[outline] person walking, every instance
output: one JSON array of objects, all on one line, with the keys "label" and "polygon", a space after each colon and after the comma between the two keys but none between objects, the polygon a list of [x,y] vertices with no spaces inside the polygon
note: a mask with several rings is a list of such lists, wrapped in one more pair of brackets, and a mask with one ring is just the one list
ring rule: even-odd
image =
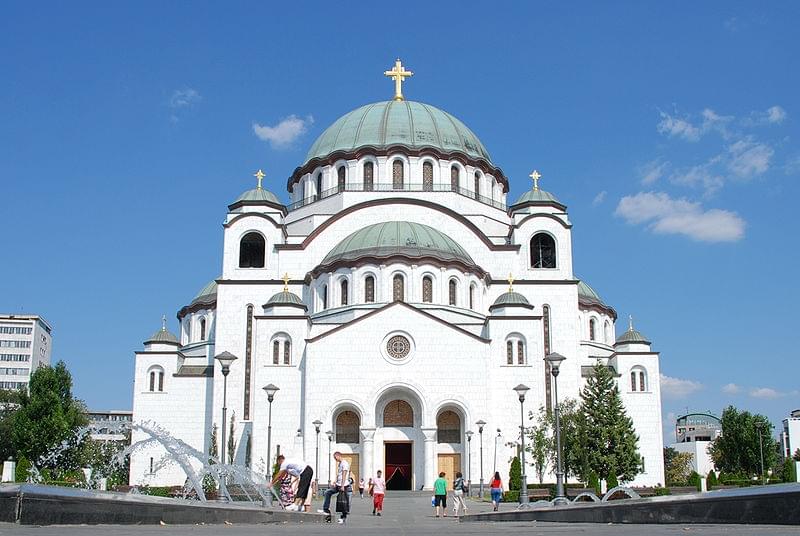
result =
[{"label": "person walking", "polygon": [[440,518],[440,506],[442,513],[442,517],[447,517],[446,510],[447,506],[446,502],[447,494],[447,482],[445,478],[445,472],[440,472],[438,477],[434,483],[434,502],[436,517]]},{"label": "person walking", "polygon": [[[347,498],[347,487],[349,483],[350,475],[350,466],[348,461],[344,459],[341,452],[337,451],[332,455],[337,463],[337,473],[335,482],[326,491],[324,496],[323,507],[317,512],[326,514],[331,517],[330,507],[331,497],[336,494],[342,493]],[[345,508],[337,522],[342,525],[345,522],[349,508]],[[337,503],[340,501],[337,498]]]},{"label": "person walking", "polygon": [[273,487],[284,479],[288,475],[299,478],[298,489],[294,496],[292,504],[286,506],[286,510],[291,511],[301,511],[308,495],[309,490],[313,474],[313,470],[309,464],[299,460],[287,460],[284,455],[279,455],[276,460],[280,468],[272,480],[270,486]]},{"label": "person walking", "polygon": [[463,513],[466,514],[468,509],[464,498],[466,490],[466,485],[461,472],[456,472],[456,477],[453,483],[453,508],[455,517],[459,517],[459,512],[463,510]]},{"label": "person walking", "polygon": [[491,497],[493,506],[493,511],[498,511],[500,502],[502,498],[503,487],[499,472],[495,472],[494,476],[490,484]]},{"label": "person walking", "polygon": [[359,481],[359,490],[360,498],[362,499],[364,498],[364,494],[365,482],[362,476]]},{"label": "person walking", "polygon": [[378,470],[374,479],[371,479],[370,493],[373,498],[373,510],[372,514],[375,516],[381,516],[386,488],[386,482],[382,475],[382,471]]}]

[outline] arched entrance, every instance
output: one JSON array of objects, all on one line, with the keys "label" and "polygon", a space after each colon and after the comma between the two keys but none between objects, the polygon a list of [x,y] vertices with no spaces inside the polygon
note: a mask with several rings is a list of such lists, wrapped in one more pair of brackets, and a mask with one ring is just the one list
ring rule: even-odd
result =
[{"label": "arched entrance", "polygon": [[382,469],[387,483],[387,490],[408,490],[417,489],[423,485],[423,455],[422,450],[424,439],[420,432],[423,406],[415,393],[403,388],[392,388],[382,394],[376,404],[376,469]]}]

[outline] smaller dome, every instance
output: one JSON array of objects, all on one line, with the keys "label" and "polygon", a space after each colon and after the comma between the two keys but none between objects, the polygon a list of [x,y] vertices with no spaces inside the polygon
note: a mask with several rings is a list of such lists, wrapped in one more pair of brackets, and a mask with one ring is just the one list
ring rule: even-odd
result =
[{"label": "smaller dome", "polygon": [[295,294],[286,290],[284,290],[273,295],[263,307],[268,307],[280,305],[298,306],[307,309],[301,298]]},{"label": "smaller dome", "polygon": [[516,292],[510,290],[498,296],[491,307],[506,306],[519,306],[532,307],[525,296]]},{"label": "smaller dome", "polygon": [[156,343],[160,343],[180,345],[178,338],[164,327],[163,327],[153,334],[149,339],[145,341],[145,344]]},{"label": "smaller dome", "polygon": [[198,293],[192,300],[191,305],[202,304],[211,304],[216,302],[217,294],[217,285],[216,280],[212,280],[205,286]]},{"label": "smaller dome", "polygon": [[540,189],[536,189],[530,190],[522,194],[512,206],[520,205],[524,203],[541,204],[555,204],[560,206],[564,205],[552,194]]},{"label": "smaller dome", "polygon": [[283,205],[276,195],[266,189],[260,188],[253,188],[255,189],[248,190],[238,197],[234,204],[241,203],[255,204],[264,202],[272,204]]},{"label": "smaller dome", "polygon": [[604,305],[603,301],[599,295],[593,288],[583,281],[579,279],[578,286],[578,294],[580,301],[590,303],[594,303]]},{"label": "smaller dome", "polygon": [[652,343],[640,332],[632,328],[632,327],[617,339],[616,344],[637,343],[648,344],[648,345]]}]

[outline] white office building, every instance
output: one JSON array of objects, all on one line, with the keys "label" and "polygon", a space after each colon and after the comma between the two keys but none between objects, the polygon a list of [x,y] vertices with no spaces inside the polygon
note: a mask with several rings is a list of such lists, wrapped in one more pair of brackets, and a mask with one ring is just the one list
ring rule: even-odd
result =
[{"label": "white office building", "polygon": [[32,372],[42,365],[50,365],[52,346],[52,328],[41,316],[22,314],[0,314],[0,389],[14,390],[27,387]]}]

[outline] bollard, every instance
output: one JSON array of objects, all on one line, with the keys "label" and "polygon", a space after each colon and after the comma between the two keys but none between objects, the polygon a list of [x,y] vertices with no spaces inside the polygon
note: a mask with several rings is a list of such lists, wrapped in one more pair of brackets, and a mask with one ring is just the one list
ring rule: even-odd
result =
[{"label": "bollard", "polygon": [[704,493],[708,491],[707,486],[707,479],[705,476],[701,476],[700,479],[700,493]]},{"label": "bollard", "polygon": [[16,462],[10,459],[3,463],[2,476],[1,482],[15,482]]}]

